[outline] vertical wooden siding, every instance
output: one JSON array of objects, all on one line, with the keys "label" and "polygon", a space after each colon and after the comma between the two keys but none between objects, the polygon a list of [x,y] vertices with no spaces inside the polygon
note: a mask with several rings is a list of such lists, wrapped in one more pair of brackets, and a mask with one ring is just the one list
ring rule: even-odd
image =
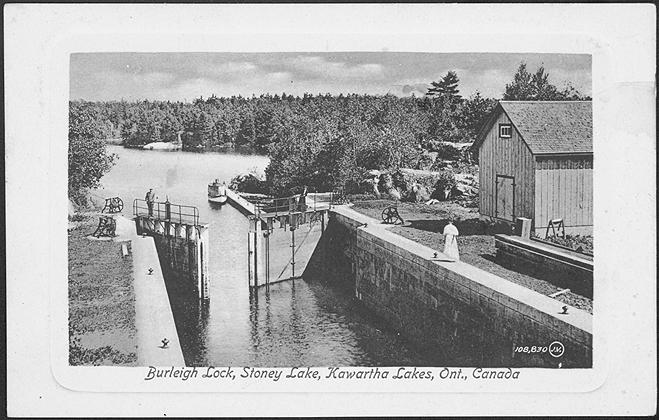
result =
[{"label": "vertical wooden siding", "polygon": [[534,218],[535,163],[530,151],[515,128],[513,127],[511,138],[499,138],[499,124],[511,124],[505,113],[501,112],[499,117],[492,127],[479,150],[479,208],[481,215],[495,217],[496,203],[496,175],[506,175],[515,177],[515,217],[521,217]]},{"label": "vertical wooden siding", "polygon": [[546,228],[548,219],[563,218],[567,230],[575,233],[580,232],[587,233],[592,229],[593,221],[592,211],[593,195],[593,160],[591,156],[589,157],[544,158],[538,156],[536,164],[535,189],[536,193],[535,208],[536,219],[535,223],[536,231]]}]

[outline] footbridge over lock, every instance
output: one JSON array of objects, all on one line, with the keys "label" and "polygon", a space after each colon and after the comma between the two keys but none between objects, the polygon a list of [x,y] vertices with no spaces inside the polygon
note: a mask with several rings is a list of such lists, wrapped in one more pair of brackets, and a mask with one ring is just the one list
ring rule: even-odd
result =
[{"label": "footbridge over lock", "polygon": [[208,225],[200,222],[198,209],[193,206],[188,206],[170,203],[169,201],[149,203],[145,200],[135,199],[133,203],[133,213],[138,235],[153,237],[155,242],[161,265],[176,273],[177,277],[187,282],[190,288],[203,300],[209,300],[208,250],[209,236]]},{"label": "footbridge over lock", "polygon": [[256,288],[287,280],[301,277],[327,225],[329,212],[334,200],[334,193],[309,193],[305,195],[295,195],[289,197],[246,199],[234,191],[227,190],[228,202],[246,215],[250,225],[247,239],[248,259],[248,282],[250,288]]}]

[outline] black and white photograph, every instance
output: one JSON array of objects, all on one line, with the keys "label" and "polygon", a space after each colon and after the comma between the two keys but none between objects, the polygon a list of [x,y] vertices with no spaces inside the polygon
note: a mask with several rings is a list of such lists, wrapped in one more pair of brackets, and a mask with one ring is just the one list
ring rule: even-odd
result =
[{"label": "black and white photograph", "polygon": [[300,366],[348,366],[591,367],[593,280],[593,177],[591,56],[568,54],[277,53],[83,53],[71,55],[69,127],[69,357],[71,365]]},{"label": "black and white photograph", "polygon": [[[8,358],[43,352],[50,382],[33,406],[12,403],[13,415],[59,413],[73,415],[332,415],[551,414],[558,397],[514,408],[521,392],[567,393],[575,414],[586,414],[573,404],[587,391],[635,394],[627,413],[656,413],[656,383],[650,399],[616,380],[619,353],[640,352],[636,388],[656,380],[656,252],[655,134],[654,35],[642,31],[657,24],[652,17],[634,32],[626,18],[617,31],[641,34],[626,76],[616,55],[630,39],[607,35],[595,18],[608,7],[638,17],[645,7],[559,5],[545,9],[548,28],[534,27],[526,12],[543,5],[187,5],[135,5],[95,6],[16,5],[4,11],[9,49],[5,50],[7,145],[7,226],[28,225],[26,233],[8,228]],[[103,410],[51,411],[55,393],[90,394],[97,400],[132,392],[130,403]],[[319,401],[333,393],[332,409],[287,410],[283,398],[270,413],[258,403],[270,394],[300,402],[301,392]],[[28,135],[26,97],[17,89],[19,78],[36,77],[36,106],[43,121]],[[462,396],[442,409],[437,401],[402,402],[406,391]],[[17,29],[19,21],[44,21],[44,32],[66,28],[51,40]],[[210,397],[234,392],[243,403],[220,413]],[[584,31],[565,32],[561,16],[574,23],[581,7],[590,11]],[[186,392],[200,404],[186,411],[163,392]],[[27,338],[28,305],[31,317],[43,316],[43,334]],[[40,39],[30,52],[39,58],[18,55],[17,40]],[[9,362],[10,384],[23,388],[27,379]],[[362,36],[339,23],[341,16],[364,24]],[[487,35],[475,22],[482,20],[490,32],[509,15],[507,29]],[[433,16],[450,26],[425,36]],[[354,407],[347,399],[353,393],[372,393]],[[56,26],[72,20],[67,11],[87,17],[70,26]],[[18,281],[18,264],[33,274]],[[397,17],[404,30],[397,36],[391,25]],[[38,61],[33,75],[18,70]],[[285,24],[305,16],[298,30]],[[141,406],[141,397],[152,399],[154,406]]]}]

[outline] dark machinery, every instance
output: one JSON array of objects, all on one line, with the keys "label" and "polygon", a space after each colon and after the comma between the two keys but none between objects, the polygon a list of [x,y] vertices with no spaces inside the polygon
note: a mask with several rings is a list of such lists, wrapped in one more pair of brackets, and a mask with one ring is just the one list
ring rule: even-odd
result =
[{"label": "dark machinery", "polygon": [[[563,219],[553,219],[549,220],[546,230],[545,238],[552,236],[558,237],[565,238],[565,229]],[[550,233],[550,228],[551,230],[551,236]]]},{"label": "dark machinery", "polygon": [[92,235],[97,238],[104,237],[116,237],[116,223],[115,219],[111,216],[103,216],[103,215],[99,217],[99,223],[96,229]]},{"label": "dark machinery", "polygon": [[397,208],[397,205],[393,206],[389,206],[383,210],[382,215],[383,223],[388,224],[404,224],[404,219],[400,215]]},{"label": "dark machinery", "polygon": [[108,213],[118,213],[122,211],[124,206],[122,199],[119,197],[113,197],[109,198],[105,198],[105,204],[102,210],[101,209],[101,213],[103,213],[107,210]]}]

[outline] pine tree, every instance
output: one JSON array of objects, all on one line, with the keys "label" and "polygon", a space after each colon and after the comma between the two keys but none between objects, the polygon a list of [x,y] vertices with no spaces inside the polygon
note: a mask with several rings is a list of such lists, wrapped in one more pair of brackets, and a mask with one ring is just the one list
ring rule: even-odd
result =
[{"label": "pine tree", "polygon": [[202,111],[195,122],[195,125],[193,133],[192,144],[191,146],[198,148],[203,147],[208,147],[211,143],[211,139],[213,128],[213,121],[209,115],[206,111]]},{"label": "pine tree", "polygon": [[522,62],[519,66],[517,71],[514,76],[512,83],[506,85],[505,91],[503,95],[503,100],[532,100],[533,96],[532,75],[527,70],[526,63]]},{"label": "pine tree", "polygon": [[549,82],[549,74],[545,72],[544,66],[540,66],[532,78],[532,84],[534,100],[560,100],[564,99],[555,86]]},{"label": "pine tree", "polygon": [[446,75],[438,82],[431,82],[431,86],[426,94],[427,96],[446,97],[453,99],[460,99],[459,91],[458,87],[459,81],[457,74],[453,71],[448,71]]}]

